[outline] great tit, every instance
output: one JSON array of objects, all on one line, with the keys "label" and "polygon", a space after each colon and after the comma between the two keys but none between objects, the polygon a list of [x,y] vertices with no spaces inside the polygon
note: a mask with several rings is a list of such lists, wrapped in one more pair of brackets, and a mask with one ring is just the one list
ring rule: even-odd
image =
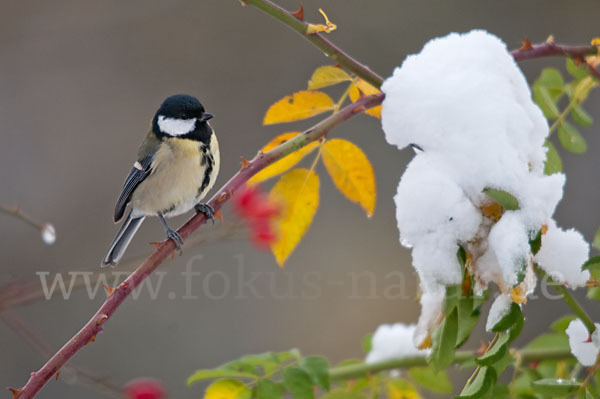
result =
[{"label": "great tit", "polygon": [[172,239],[179,250],[183,242],[181,236],[166,224],[165,218],[182,214],[194,208],[198,212],[205,213],[212,221],[214,212],[211,206],[200,202],[214,185],[220,166],[220,159],[218,143],[213,130],[207,121],[214,116],[205,111],[204,107],[195,97],[180,94],[171,96],[164,100],[152,119],[150,131],[139,148],[137,159],[125,181],[123,188],[115,207],[114,218],[115,224],[122,218],[127,205],[131,203],[131,210],[113,241],[108,252],[101,265],[103,267],[108,265],[115,266],[122,257],[132,238],[144,220],[146,216],[158,216],[166,231],[167,239]]}]

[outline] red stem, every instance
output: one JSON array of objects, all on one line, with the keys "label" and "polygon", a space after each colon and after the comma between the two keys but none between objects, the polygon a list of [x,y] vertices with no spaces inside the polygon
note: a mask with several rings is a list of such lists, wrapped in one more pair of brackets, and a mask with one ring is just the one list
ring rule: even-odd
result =
[{"label": "red stem", "polygon": [[[173,241],[169,240],[160,244],[152,255],[145,261],[122,283],[115,290],[94,315],[75,336],[70,339],[59,351],[54,354],[41,369],[33,373],[17,398],[22,399],[31,399],[66,362],[89,342],[93,341],[98,333],[102,332],[104,323],[110,318],[121,304],[135,288],[173,253],[175,247]],[[368,108],[381,104],[384,97],[383,93],[372,96],[366,97],[345,107],[337,113],[327,118],[293,139],[266,153],[260,153],[244,168],[239,171],[212,197],[209,203],[216,210],[220,209],[224,203],[230,199],[235,191],[247,182],[249,178],[267,166],[303,146],[324,136],[339,124]],[[187,238],[202,225],[206,222],[205,214],[196,214],[178,230],[183,239]]]}]

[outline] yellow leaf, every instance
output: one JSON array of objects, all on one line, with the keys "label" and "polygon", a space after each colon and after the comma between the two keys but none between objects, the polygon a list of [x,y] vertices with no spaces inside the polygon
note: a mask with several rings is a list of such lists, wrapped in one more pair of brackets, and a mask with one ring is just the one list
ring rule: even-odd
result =
[{"label": "yellow leaf", "polygon": [[279,266],[281,267],[304,235],[311,223],[319,203],[319,179],[315,172],[301,168],[292,170],[283,175],[271,190],[269,195],[270,199],[280,202],[282,209],[281,215],[274,221],[279,230],[278,240],[270,247]]},{"label": "yellow leaf", "polygon": [[376,188],[374,172],[371,164],[361,149],[354,144],[346,140],[340,139],[332,139],[325,142],[322,152],[324,165],[332,178],[337,188],[350,200],[359,204],[365,211],[368,217],[372,216],[374,212],[376,199]]},{"label": "yellow leaf", "polygon": [[333,100],[325,93],[318,91],[310,91],[306,90],[297,92],[292,95],[286,96],[269,107],[263,121],[264,125],[295,121],[305,119],[322,113],[328,111],[333,110],[334,106]]},{"label": "yellow leaf", "polygon": [[312,34],[322,32],[330,33],[338,27],[336,25],[330,22],[327,16],[323,10],[319,8],[319,12],[322,14],[325,19],[326,24],[325,25],[321,24],[308,24],[306,32],[306,34]]},{"label": "yellow leaf", "polygon": [[[361,94],[367,96],[380,93],[380,90],[363,80],[361,79],[352,84],[349,91],[349,95],[352,101],[355,102],[361,98]],[[368,109],[365,113],[369,115],[373,116],[379,119],[381,118],[381,105],[379,106]]]},{"label": "yellow leaf", "polygon": [[249,399],[251,395],[249,388],[241,382],[237,380],[227,379],[222,379],[212,382],[209,387],[206,389],[204,399]]},{"label": "yellow leaf", "polygon": [[591,40],[591,45],[594,46],[600,46],[600,37],[596,37]]},{"label": "yellow leaf", "polygon": [[387,385],[388,391],[388,399],[420,399],[421,397],[414,385],[406,380],[402,379],[398,379],[394,380],[390,380]]},{"label": "yellow leaf", "polygon": [[345,81],[350,81],[351,77],[342,69],[336,66],[326,65],[328,66],[322,66],[318,68],[314,71],[310,80],[308,83],[308,89],[312,90],[333,85]]},{"label": "yellow leaf", "polygon": [[[288,155],[268,166],[253,176],[249,181],[251,183],[257,183],[263,181],[287,171],[295,165],[302,159],[316,148],[318,147],[318,142],[313,142]],[[298,132],[286,132],[274,138],[261,149],[262,152],[266,152],[271,150],[302,133]]]}]

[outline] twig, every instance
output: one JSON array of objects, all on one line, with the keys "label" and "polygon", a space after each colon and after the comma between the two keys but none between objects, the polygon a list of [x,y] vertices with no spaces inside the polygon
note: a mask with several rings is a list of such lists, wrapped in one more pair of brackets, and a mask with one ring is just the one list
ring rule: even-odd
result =
[{"label": "twig", "polygon": [[[51,350],[44,340],[37,334],[14,312],[9,310],[0,313],[0,319],[38,353],[42,358],[46,358],[52,354]],[[61,375],[69,374],[73,376],[75,381],[79,384],[100,390],[108,397],[117,399],[122,397],[122,389],[118,386],[110,383],[105,377],[97,376],[89,372],[73,366],[64,365],[61,371]]]},{"label": "twig", "polygon": [[383,78],[366,66],[360,63],[335,45],[319,33],[306,34],[309,24],[297,18],[293,14],[268,0],[243,0],[243,3],[251,5],[259,9],[277,19],[301,35],[330,57],[336,62],[372,85],[379,88],[383,82]]},{"label": "twig", "polygon": [[[70,339],[60,350],[53,355],[41,369],[33,373],[17,398],[22,399],[31,399],[64,364],[88,343],[94,340],[97,334],[103,331],[103,326],[133,290],[174,252],[175,246],[171,239],[160,244],[152,255],[144,262],[122,283],[116,289],[100,308],[75,336]],[[249,178],[270,164],[308,144],[322,137],[340,124],[366,109],[379,105],[383,101],[384,95],[378,94],[361,99],[345,107],[337,113],[325,119],[310,129],[266,153],[261,152],[245,167],[236,173],[210,200],[209,203],[216,211],[233,196],[235,191],[246,183]],[[206,222],[206,216],[199,212],[177,231],[185,239]]]},{"label": "twig", "polygon": [[11,207],[4,205],[0,204],[0,212],[5,214],[16,218],[22,221],[40,231],[43,229],[45,224],[36,220],[25,214],[21,210],[19,206]]},{"label": "twig", "polygon": [[[33,281],[19,281],[11,283],[0,288],[0,311],[29,304],[43,299],[47,300],[62,293],[62,290],[52,290],[49,292],[45,292],[39,280]],[[185,248],[188,249],[199,244],[224,239],[235,239],[235,233],[242,227],[242,223],[233,222],[220,225],[218,228],[199,232],[185,242]],[[96,264],[95,266],[89,268],[87,273],[91,273],[87,282],[84,278],[76,279],[72,286],[73,291],[86,288],[87,284],[96,285],[98,279],[102,277],[108,271],[105,269],[100,270]],[[145,259],[149,256],[149,252],[144,254],[145,255],[132,258],[122,262],[119,265],[119,272],[132,271]]]},{"label": "twig", "polygon": [[553,56],[559,56],[568,57],[584,63],[589,71],[598,79],[600,79],[600,72],[585,60],[585,56],[598,54],[598,47],[591,45],[584,46],[576,45],[565,45],[552,42],[543,43],[532,45],[528,48],[523,48],[511,51],[511,52],[516,62],[537,58]]},{"label": "twig", "polygon": [[[345,380],[358,378],[366,375],[388,370],[401,369],[428,365],[426,356],[409,357],[389,360],[368,364],[364,363],[345,366],[335,367],[330,370],[330,376],[331,380]],[[556,360],[572,358],[572,355],[568,349],[524,349],[519,352],[523,362],[529,362],[545,360]],[[461,364],[472,360],[476,357],[472,352],[466,351],[456,351],[454,359],[454,364]]]}]

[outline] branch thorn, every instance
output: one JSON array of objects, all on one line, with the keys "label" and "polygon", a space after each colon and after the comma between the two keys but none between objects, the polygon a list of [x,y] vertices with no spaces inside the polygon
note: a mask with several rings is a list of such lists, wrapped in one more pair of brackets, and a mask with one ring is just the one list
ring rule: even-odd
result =
[{"label": "branch thorn", "polygon": [[241,157],[241,168],[242,170],[245,169],[250,166],[250,162],[247,160],[242,156]]},{"label": "branch thorn", "polygon": [[527,35],[525,38],[525,41],[521,42],[522,45],[519,50],[532,50],[533,48],[533,47]]},{"label": "branch thorn", "polygon": [[296,11],[291,13],[292,15],[301,21],[304,21],[304,11],[302,2],[301,1],[299,9]]},{"label": "branch thorn", "polygon": [[9,387],[7,389],[12,392],[13,396],[13,399],[18,399],[21,394],[23,390],[23,388],[19,388],[17,389]]},{"label": "branch thorn", "polygon": [[107,297],[108,298],[114,293],[115,289],[116,288],[103,284],[102,285],[105,289]]}]

